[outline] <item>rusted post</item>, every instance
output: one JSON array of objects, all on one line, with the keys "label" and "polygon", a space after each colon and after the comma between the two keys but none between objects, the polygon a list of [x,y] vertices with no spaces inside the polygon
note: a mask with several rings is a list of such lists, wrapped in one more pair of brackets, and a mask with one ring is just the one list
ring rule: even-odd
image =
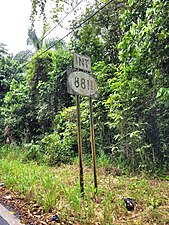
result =
[{"label": "rusted post", "polygon": [[92,99],[93,98],[89,97],[89,102],[90,118],[90,127],[91,143],[92,159],[93,163],[93,167],[94,183],[95,190],[97,193],[97,182],[96,167],[96,153],[95,144],[94,129],[94,123],[93,112]]},{"label": "rusted post", "polygon": [[84,196],[84,188],[83,173],[82,155],[82,142],[81,131],[80,116],[80,96],[78,95],[76,95],[77,112],[77,120],[78,136],[78,152],[79,164],[80,180],[80,187],[82,196]]}]

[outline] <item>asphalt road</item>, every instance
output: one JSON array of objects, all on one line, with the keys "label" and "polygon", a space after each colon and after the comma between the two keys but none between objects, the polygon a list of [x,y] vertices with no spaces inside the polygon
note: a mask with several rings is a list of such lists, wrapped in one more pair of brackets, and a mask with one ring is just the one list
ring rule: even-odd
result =
[{"label": "asphalt road", "polygon": [[7,210],[4,206],[0,204],[0,225],[21,225],[20,221],[19,220],[16,216],[11,214],[9,210]]},{"label": "asphalt road", "polygon": [[7,221],[3,219],[4,218],[0,216],[0,225],[10,225]]}]

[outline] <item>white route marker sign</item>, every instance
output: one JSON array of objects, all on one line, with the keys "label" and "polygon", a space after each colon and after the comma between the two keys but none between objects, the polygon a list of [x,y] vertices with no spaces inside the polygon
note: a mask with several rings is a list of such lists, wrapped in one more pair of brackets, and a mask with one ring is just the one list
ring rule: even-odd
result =
[{"label": "white route marker sign", "polygon": [[74,68],[76,68],[86,71],[91,72],[91,61],[90,57],[85,56],[75,53],[74,56]]},{"label": "white route marker sign", "polygon": [[98,97],[98,87],[96,79],[92,76],[90,74],[82,72],[83,71],[74,71],[76,72],[72,72],[68,77],[67,83],[67,87],[68,93],[78,95],[91,97],[96,98]]},{"label": "white route marker sign", "polygon": [[[81,135],[80,118],[80,96],[85,96],[89,97],[90,120],[90,122],[91,142],[92,156],[93,166],[94,180],[95,192],[97,192],[97,186],[96,165],[96,154],[95,147],[94,128],[93,113],[92,102],[92,98],[97,98],[98,96],[98,85],[96,80],[91,74],[91,61],[89,57],[81,55],[80,55],[76,53],[74,55],[74,70],[71,71],[71,69],[67,71],[68,75],[67,84],[67,89],[68,93],[76,95],[77,115],[78,138],[78,151],[79,161],[80,181],[81,193],[83,197],[84,195],[84,185],[83,176],[82,155],[82,139]],[[73,71],[76,70],[77,68],[77,71]]]}]

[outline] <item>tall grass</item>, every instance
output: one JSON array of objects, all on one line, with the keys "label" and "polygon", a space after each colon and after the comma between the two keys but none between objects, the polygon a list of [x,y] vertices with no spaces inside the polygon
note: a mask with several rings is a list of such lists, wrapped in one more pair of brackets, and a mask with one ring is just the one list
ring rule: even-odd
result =
[{"label": "tall grass", "polygon": [[[26,199],[41,206],[45,212],[60,212],[60,219],[69,221],[73,224],[77,223],[82,224],[100,224],[104,225],[121,224],[152,224],[152,221],[157,224],[167,224],[169,218],[167,213],[169,202],[169,198],[168,185],[167,181],[154,180],[141,176],[129,177],[125,176],[115,177],[111,174],[106,174],[103,167],[98,168],[98,190],[96,195],[94,190],[93,183],[92,169],[88,166],[84,166],[84,183],[85,193],[84,198],[81,197],[79,183],[79,175],[77,165],[62,165],[59,167],[53,168],[43,165],[39,165],[34,162],[30,162],[24,163],[16,158],[12,160],[7,157],[0,159],[0,180],[5,182],[6,187],[12,191],[17,192]],[[123,197],[132,197],[135,201],[137,206],[134,212],[128,212],[123,201]]]}]

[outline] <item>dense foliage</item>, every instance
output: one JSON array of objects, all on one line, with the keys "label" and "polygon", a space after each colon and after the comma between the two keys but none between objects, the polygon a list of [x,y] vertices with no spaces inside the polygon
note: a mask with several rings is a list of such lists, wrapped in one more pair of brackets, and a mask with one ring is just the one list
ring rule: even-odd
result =
[{"label": "dense foliage", "polygon": [[6,93],[7,95],[10,89],[10,84],[13,78],[17,77],[19,75],[17,74],[21,72],[21,69],[17,61],[13,60],[13,58],[8,52],[5,47],[5,45],[1,43],[0,46],[0,142],[3,142],[3,137],[4,119],[4,115],[2,112],[3,108],[3,104],[5,97]]},{"label": "dense foliage", "polygon": [[[168,11],[169,7],[166,1],[142,1],[141,3],[136,1],[129,1],[129,6],[122,16],[121,27],[124,33],[118,45],[120,63],[115,78],[110,80],[110,86],[112,93],[108,99],[106,104],[110,107],[109,114],[110,119],[109,124],[115,127],[116,132],[117,146],[113,149],[116,153],[116,147],[120,152],[123,148],[122,154],[125,159],[127,159],[127,163],[133,164],[133,168],[150,166],[152,164],[157,166],[157,168],[161,165],[166,166],[168,159],[168,136],[167,132],[168,116],[168,105],[163,102],[161,94],[160,94],[162,90],[167,90],[169,84],[168,73],[169,73],[168,60],[169,47],[168,42],[169,38],[168,25],[169,20]],[[165,100],[167,97],[166,93],[164,93]]]},{"label": "dense foliage", "polygon": [[[169,157],[169,142],[168,127],[169,119],[168,115],[169,105],[169,32],[168,28],[169,20],[169,6],[167,0],[135,0],[123,1],[117,0],[110,3],[99,12],[100,5],[103,5],[109,1],[95,1],[94,6],[88,6],[84,14],[74,20],[71,26],[74,31],[68,50],[59,46],[55,49],[44,51],[46,46],[42,46],[28,62],[25,69],[21,71],[15,60],[6,55],[3,48],[0,55],[1,71],[1,98],[0,107],[1,119],[0,141],[4,144],[3,131],[5,126],[9,126],[17,144],[23,145],[29,159],[37,159],[41,153],[51,166],[57,163],[71,161],[71,157],[77,154],[77,139],[75,99],[67,93],[66,87],[67,79],[67,68],[72,65],[72,51],[92,57],[93,74],[97,77],[99,92],[99,97],[93,101],[94,111],[96,145],[97,153],[104,154],[110,158],[113,163],[123,168],[127,167],[133,170],[143,170],[154,171],[158,169],[168,170]],[[88,98],[81,98],[81,116],[83,143],[84,153],[90,153],[90,131],[88,103]],[[77,25],[93,14],[97,10],[99,11],[82,27],[75,29]],[[32,17],[36,15],[36,8],[40,1],[33,1]],[[43,13],[45,4],[40,5]]]}]

